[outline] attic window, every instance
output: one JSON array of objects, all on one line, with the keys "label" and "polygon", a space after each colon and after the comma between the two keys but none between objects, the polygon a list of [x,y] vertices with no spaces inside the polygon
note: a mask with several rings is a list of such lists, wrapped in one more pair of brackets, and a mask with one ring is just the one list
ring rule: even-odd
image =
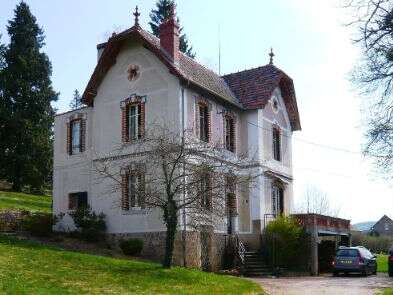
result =
[{"label": "attic window", "polygon": [[272,130],[272,138],[273,148],[272,146],[273,152],[273,156],[274,160],[279,161],[281,161],[281,146],[280,129],[276,126],[274,126]]},{"label": "attic window", "polygon": [[277,98],[274,97],[272,101],[272,107],[274,112],[277,112],[278,111],[279,105],[277,99]]},{"label": "attic window", "polygon": [[127,77],[129,81],[134,81],[138,79],[140,74],[140,67],[137,65],[129,65],[128,69],[127,70]]}]

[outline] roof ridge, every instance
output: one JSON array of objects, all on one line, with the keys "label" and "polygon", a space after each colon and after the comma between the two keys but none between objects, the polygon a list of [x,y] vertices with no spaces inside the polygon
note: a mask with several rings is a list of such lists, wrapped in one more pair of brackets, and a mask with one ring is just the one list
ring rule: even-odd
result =
[{"label": "roof ridge", "polygon": [[246,72],[255,70],[267,67],[272,67],[280,71],[283,71],[281,70],[274,65],[270,64],[266,64],[266,65],[259,66],[257,67],[251,68],[236,72],[229,73],[221,76],[222,77],[230,76],[231,75],[235,75],[237,74]]}]

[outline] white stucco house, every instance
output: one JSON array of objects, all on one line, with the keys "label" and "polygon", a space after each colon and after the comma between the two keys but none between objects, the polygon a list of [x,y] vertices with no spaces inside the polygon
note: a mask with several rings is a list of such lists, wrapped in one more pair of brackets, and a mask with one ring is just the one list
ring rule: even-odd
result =
[{"label": "white stucco house", "polygon": [[[141,210],[142,204],[133,198],[131,191],[109,191],[110,180],[98,181],[92,165],[121,145],[128,151],[119,161],[119,170],[127,161],[127,156],[132,157],[133,142],[143,138],[145,129],[153,122],[167,119],[180,134],[184,128],[194,131],[195,138],[204,142],[221,141],[227,150],[235,156],[240,154],[247,155],[254,164],[253,169],[261,172],[256,184],[236,196],[237,217],[235,225],[230,230],[235,231],[247,247],[257,249],[265,224],[279,214],[290,213],[293,201],[292,144],[292,133],[301,129],[293,81],[290,77],[273,64],[273,53],[269,64],[251,69],[221,76],[180,52],[178,26],[173,15],[161,25],[159,39],[140,27],[137,14],[134,26],[118,34],[113,34],[107,42],[97,45],[98,55],[97,64],[83,94],[83,100],[87,107],[57,115],[55,119],[53,194],[53,214],[66,213],[58,228],[66,230],[72,227],[72,221],[67,214],[79,206],[88,204],[95,212],[103,212],[106,216],[108,234],[115,236],[137,236],[145,241],[143,253],[147,256],[158,258],[162,255],[165,228],[159,210]],[[203,241],[203,236],[189,234],[188,253],[189,265],[201,266],[202,248],[199,244]],[[219,258],[227,228],[213,229],[217,237],[210,242],[210,252],[213,268],[219,268]],[[139,177],[124,177],[127,187],[132,183],[142,181]],[[175,260],[181,256],[175,248]]]}]

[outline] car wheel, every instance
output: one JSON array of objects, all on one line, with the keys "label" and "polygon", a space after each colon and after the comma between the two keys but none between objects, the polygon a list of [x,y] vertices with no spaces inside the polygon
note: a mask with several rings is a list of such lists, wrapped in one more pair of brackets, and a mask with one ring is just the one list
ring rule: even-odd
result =
[{"label": "car wheel", "polygon": [[333,274],[333,276],[338,276],[339,274],[339,272],[338,271],[334,271]]},{"label": "car wheel", "polygon": [[393,277],[393,272],[390,272],[388,273],[389,277]]}]

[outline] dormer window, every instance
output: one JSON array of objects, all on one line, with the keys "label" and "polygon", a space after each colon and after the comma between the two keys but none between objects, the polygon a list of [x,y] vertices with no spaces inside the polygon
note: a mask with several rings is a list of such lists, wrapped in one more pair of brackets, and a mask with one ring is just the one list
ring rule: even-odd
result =
[{"label": "dormer window", "polygon": [[199,116],[199,138],[200,140],[205,142],[209,142],[210,138],[210,116],[209,112],[208,105],[204,103],[200,103],[198,104]]},{"label": "dormer window", "polygon": [[235,152],[235,121],[233,117],[229,115],[225,115],[224,118],[224,129],[225,135],[224,133],[225,139],[225,148],[230,151],[233,152]]},{"label": "dormer window", "polygon": [[78,154],[84,152],[85,148],[85,128],[86,130],[85,123],[85,119],[80,115],[78,116],[72,117],[67,124],[67,152],[69,155],[73,155]]},{"label": "dormer window", "polygon": [[274,126],[272,130],[272,140],[273,156],[274,160],[279,161],[281,161],[281,139],[280,130],[278,127]]}]

